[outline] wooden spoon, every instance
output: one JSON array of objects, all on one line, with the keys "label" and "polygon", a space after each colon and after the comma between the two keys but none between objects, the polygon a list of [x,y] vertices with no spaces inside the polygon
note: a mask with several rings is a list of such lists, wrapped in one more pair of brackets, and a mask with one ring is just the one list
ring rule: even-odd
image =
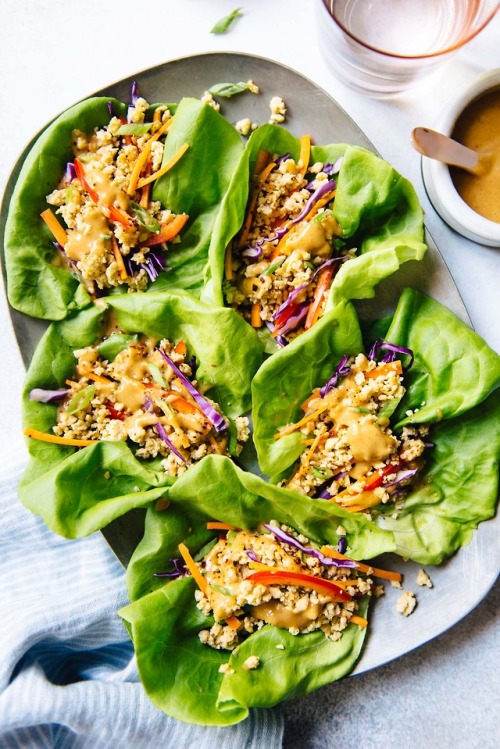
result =
[{"label": "wooden spoon", "polygon": [[465,170],[477,176],[485,175],[491,165],[493,154],[478,152],[461,144],[447,136],[430,129],[422,127],[417,127],[412,131],[411,140],[413,147],[422,155]]}]

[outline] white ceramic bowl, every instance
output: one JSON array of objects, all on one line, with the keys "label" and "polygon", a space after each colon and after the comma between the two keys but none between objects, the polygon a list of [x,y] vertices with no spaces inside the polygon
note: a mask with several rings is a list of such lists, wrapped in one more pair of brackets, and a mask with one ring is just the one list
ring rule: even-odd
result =
[{"label": "white ceramic bowl", "polygon": [[[449,226],[467,238],[484,245],[495,247],[500,247],[500,224],[485,218],[474,211],[459,195],[451,179],[449,168],[440,162],[426,157],[422,157],[422,171],[425,187],[430,200],[436,210]],[[500,88],[500,68],[485,73],[474,80],[462,91],[460,95],[451,100],[435,124],[434,129],[447,135],[451,135],[456,121],[464,109],[474,100],[483,94]]]}]

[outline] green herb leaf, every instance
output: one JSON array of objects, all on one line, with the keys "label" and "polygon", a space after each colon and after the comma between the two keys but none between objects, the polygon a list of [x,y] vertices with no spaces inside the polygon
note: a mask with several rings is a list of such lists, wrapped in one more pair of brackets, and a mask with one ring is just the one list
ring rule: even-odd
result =
[{"label": "green herb leaf", "polygon": [[85,408],[91,401],[95,393],[96,388],[95,384],[92,384],[75,393],[69,402],[67,408],[67,414],[71,415]]},{"label": "green herb leaf", "polygon": [[134,202],[131,202],[131,207],[135,217],[140,227],[150,232],[155,233],[160,232],[160,226],[158,222],[144,209],[138,204]]},{"label": "green herb leaf", "polygon": [[151,128],[153,123],[125,123],[127,124],[122,124],[116,132],[117,135],[129,135],[138,136],[146,134]]},{"label": "green herb leaf", "polygon": [[222,34],[227,32],[230,28],[234,21],[239,17],[243,15],[241,12],[241,8],[237,8],[226,16],[220,19],[212,28],[210,33],[217,34]]},{"label": "green herb leaf", "polygon": [[221,97],[228,98],[248,90],[248,83],[242,82],[234,83],[227,82],[223,83],[219,83],[214,85],[207,90],[213,95]]}]

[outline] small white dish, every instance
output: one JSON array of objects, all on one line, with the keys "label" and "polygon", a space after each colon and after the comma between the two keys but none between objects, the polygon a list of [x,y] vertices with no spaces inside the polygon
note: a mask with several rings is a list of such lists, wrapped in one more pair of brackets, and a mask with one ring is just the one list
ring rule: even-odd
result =
[{"label": "small white dish", "polygon": [[[451,179],[449,167],[438,161],[422,156],[422,172],[424,184],[429,198],[435,209],[448,225],[462,235],[480,244],[500,248],[500,223],[492,221],[478,214],[459,195]],[[434,126],[436,130],[446,135],[451,135],[457,119],[470,103],[482,95],[500,88],[500,68],[485,73],[474,80],[456,97],[450,101]]]}]

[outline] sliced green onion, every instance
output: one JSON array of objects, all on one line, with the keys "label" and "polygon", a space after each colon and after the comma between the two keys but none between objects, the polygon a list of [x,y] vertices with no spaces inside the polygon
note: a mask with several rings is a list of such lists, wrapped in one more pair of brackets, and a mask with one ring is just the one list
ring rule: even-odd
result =
[{"label": "sliced green onion", "polygon": [[116,132],[117,135],[127,135],[138,136],[146,134],[151,128],[153,123],[128,123],[126,124],[122,124]]},{"label": "sliced green onion", "polygon": [[221,586],[211,583],[210,586],[211,589],[220,594],[227,596],[232,596],[232,593],[230,589],[225,587]]},{"label": "sliced green onion", "polygon": [[156,384],[163,388],[167,389],[168,385],[161,371],[157,365],[147,362],[147,366]]},{"label": "sliced green onion", "polygon": [[218,541],[218,538],[212,539],[199,550],[197,554],[193,556],[194,561],[199,562],[203,560],[205,556],[209,553]]},{"label": "sliced green onion", "polygon": [[144,209],[138,204],[134,202],[131,202],[131,207],[135,217],[140,227],[150,232],[154,233],[158,233],[160,230],[160,224]]},{"label": "sliced green onion", "polygon": [[66,409],[68,416],[84,409],[90,402],[94,396],[96,388],[95,384],[91,384],[76,393],[70,400]]},{"label": "sliced green onion", "polygon": [[334,473],[330,469],[326,468],[319,468],[315,466],[311,466],[311,471],[312,475],[318,478],[325,480],[332,477]]},{"label": "sliced green onion", "polygon": [[379,410],[377,414],[377,421],[380,421],[382,419],[389,419],[392,415],[396,409],[400,401],[401,400],[397,398],[393,398],[385,402]]},{"label": "sliced green onion", "polygon": [[283,263],[286,258],[285,254],[277,257],[275,261],[270,264],[260,275],[261,278],[275,272]]}]

